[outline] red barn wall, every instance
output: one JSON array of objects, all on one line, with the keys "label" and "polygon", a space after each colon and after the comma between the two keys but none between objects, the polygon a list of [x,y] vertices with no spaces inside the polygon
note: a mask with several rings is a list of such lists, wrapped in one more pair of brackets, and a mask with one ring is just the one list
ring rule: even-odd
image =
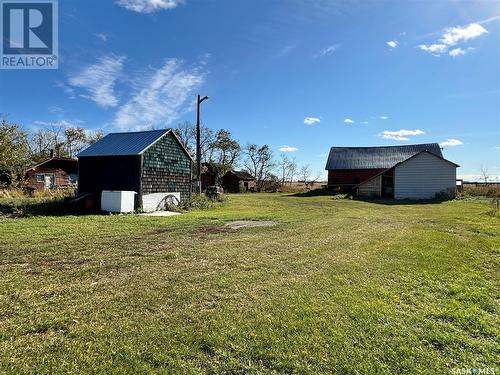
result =
[{"label": "red barn wall", "polygon": [[356,169],[354,170],[328,170],[328,186],[352,185],[356,185],[365,181],[381,172],[386,169]]},{"label": "red barn wall", "polygon": [[45,182],[37,182],[36,175],[40,174],[47,175],[51,175],[51,174],[55,176],[55,188],[65,188],[71,185],[69,175],[66,171],[59,168],[47,168],[39,167],[34,170],[31,170],[27,172],[25,177],[27,185],[30,188],[38,190],[45,190]]}]

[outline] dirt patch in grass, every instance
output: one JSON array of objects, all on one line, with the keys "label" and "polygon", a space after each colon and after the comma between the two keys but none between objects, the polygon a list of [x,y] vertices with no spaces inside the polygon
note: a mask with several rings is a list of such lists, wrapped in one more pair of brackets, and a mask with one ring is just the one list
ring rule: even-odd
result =
[{"label": "dirt patch in grass", "polygon": [[266,227],[273,226],[277,225],[277,222],[273,221],[263,221],[243,220],[238,220],[240,221],[235,221],[227,222],[224,226],[227,228],[233,229],[235,230],[243,228],[256,227]]}]

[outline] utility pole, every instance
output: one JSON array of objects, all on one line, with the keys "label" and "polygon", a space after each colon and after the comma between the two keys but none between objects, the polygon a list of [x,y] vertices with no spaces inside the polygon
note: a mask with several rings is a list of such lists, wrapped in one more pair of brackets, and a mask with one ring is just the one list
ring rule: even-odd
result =
[{"label": "utility pole", "polygon": [[200,195],[202,193],[201,172],[201,139],[200,110],[200,106],[203,101],[208,100],[208,96],[204,96],[202,99],[200,95],[197,95],[197,115],[196,132],[197,148],[196,152],[197,164],[197,191]]}]

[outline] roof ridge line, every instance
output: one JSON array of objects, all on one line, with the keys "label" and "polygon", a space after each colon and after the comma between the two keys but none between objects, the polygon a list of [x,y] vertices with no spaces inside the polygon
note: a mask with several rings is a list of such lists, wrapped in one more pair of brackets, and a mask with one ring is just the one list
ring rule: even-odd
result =
[{"label": "roof ridge line", "polygon": [[440,144],[437,142],[432,142],[430,143],[408,144],[397,145],[377,146],[331,146],[331,148],[352,148],[356,149],[365,148],[386,148],[405,147],[416,146],[433,145]]},{"label": "roof ridge line", "polygon": [[157,129],[140,131],[136,131],[118,132],[111,132],[106,135],[117,134],[128,134],[141,133],[152,132],[169,131],[173,129],[171,128],[165,128],[163,129]]}]

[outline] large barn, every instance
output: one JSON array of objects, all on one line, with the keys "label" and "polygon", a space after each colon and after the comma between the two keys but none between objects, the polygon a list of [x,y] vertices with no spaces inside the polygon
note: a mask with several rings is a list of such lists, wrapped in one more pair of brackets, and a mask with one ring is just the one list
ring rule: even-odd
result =
[{"label": "large barn", "polygon": [[454,197],[456,188],[456,169],[458,165],[444,158],[439,144],[435,143],[411,145],[378,147],[332,147],[325,167],[328,172],[328,186],[339,190],[355,192],[362,197],[379,197],[401,199],[433,199],[437,194],[444,193]]},{"label": "large barn", "polygon": [[192,192],[192,173],[193,159],[172,130],[168,129],[150,131],[119,133],[110,133],[102,139],[77,155],[79,163],[78,190],[80,195],[91,193],[98,198],[103,191],[132,191],[137,193],[135,201],[135,208],[149,211],[156,208],[150,206],[157,204],[159,199],[169,193],[179,196],[181,202],[189,200]]}]

